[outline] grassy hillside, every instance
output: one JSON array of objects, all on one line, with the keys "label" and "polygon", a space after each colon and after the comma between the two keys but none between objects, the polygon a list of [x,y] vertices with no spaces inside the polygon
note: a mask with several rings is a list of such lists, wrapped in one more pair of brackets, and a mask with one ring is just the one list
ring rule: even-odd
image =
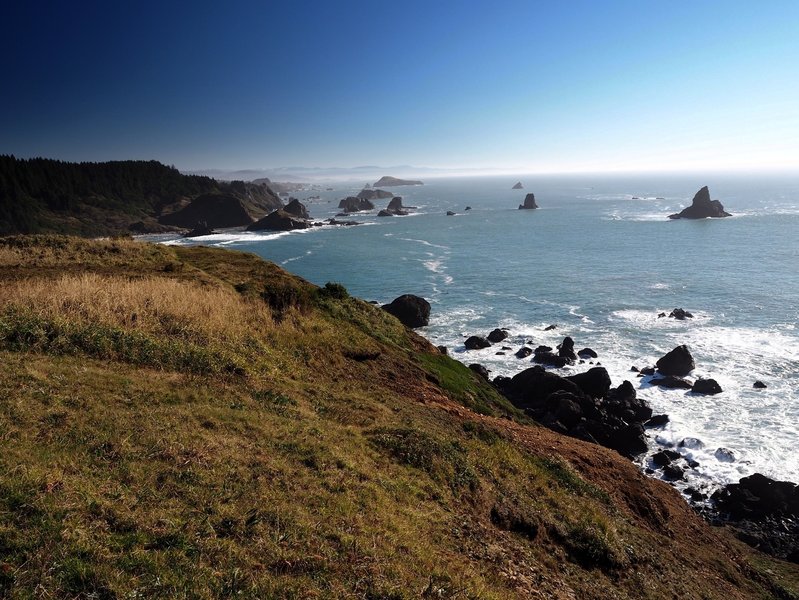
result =
[{"label": "grassy hillside", "polygon": [[463,365],[444,356],[380,309],[350,297],[338,284],[317,288],[254,256],[216,249],[154,246],[127,240],[92,241],[61,237],[15,237],[0,240],[0,597],[21,598],[429,598],[798,598],[799,568],[761,555],[701,521],[669,486],[648,479],[618,454],[526,423],[502,397]]}]

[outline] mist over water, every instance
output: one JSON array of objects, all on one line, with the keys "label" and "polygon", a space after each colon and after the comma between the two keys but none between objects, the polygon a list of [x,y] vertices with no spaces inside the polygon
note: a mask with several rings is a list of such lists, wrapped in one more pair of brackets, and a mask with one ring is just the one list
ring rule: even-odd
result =
[{"label": "mist over water", "polygon": [[[420,294],[432,303],[431,325],[418,331],[465,363],[483,362],[495,375],[512,375],[532,365],[529,361],[512,355],[523,343],[557,345],[566,334],[574,337],[576,348],[593,347],[616,385],[628,378],[658,413],[669,413],[672,422],[663,430],[650,430],[652,447],[694,436],[705,442],[704,450],[683,450],[701,463],[692,477],[695,481],[733,481],[756,470],[780,479],[799,481],[799,460],[793,451],[799,441],[799,340],[799,179],[763,176],[749,178],[728,176],[640,177],[495,177],[428,180],[424,186],[390,188],[418,210],[406,217],[351,216],[369,226],[315,229],[291,234],[226,233],[172,243],[217,245],[256,253],[317,284],[339,281],[355,296],[386,303],[402,293]],[[725,392],[716,396],[700,396],[645,386],[629,368],[653,365],[665,352],[682,343],[689,345],[698,366],[691,379],[701,375],[718,380]],[[669,221],[666,216],[683,208],[704,184],[734,217],[719,220]],[[335,215],[339,198],[359,192],[360,186],[336,184],[334,191],[296,193],[317,220]],[[464,351],[463,342],[469,334],[485,335],[494,327],[508,327],[511,338],[482,351]],[[656,316],[679,306],[694,313],[695,319],[681,322]],[[535,192],[539,210],[516,210],[527,192]],[[727,463],[714,455],[717,448],[731,449],[736,460]],[[565,374],[586,370],[591,365],[583,364],[560,370]],[[767,390],[753,390],[754,380],[766,382]],[[509,189],[520,178],[526,189]],[[320,194],[322,200],[304,201],[312,194]],[[497,355],[503,345],[513,349]],[[378,200],[378,210],[389,200]]]}]

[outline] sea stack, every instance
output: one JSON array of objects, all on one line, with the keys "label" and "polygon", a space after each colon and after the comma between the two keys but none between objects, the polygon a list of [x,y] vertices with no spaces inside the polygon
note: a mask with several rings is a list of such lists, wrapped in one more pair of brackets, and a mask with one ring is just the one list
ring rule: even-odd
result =
[{"label": "sea stack", "polygon": [[696,193],[690,206],[675,214],[669,215],[669,219],[678,219],[682,218],[691,219],[718,218],[731,216],[731,214],[726,212],[723,206],[719,200],[711,200],[708,188],[706,185]]},{"label": "sea stack", "polygon": [[535,197],[533,193],[528,193],[526,196],[523,204],[519,205],[519,209],[537,209],[538,205],[536,204]]},{"label": "sea stack", "polygon": [[511,189],[515,190],[522,189],[523,189],[523,186],[521,182],[517,182]]}]

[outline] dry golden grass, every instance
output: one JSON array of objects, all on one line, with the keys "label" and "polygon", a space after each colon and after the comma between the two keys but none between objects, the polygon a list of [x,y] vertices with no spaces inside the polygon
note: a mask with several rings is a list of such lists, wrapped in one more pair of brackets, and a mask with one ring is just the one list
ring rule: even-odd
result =
[{"label": "dry golden grass", "polygon": [[63,275],[57,279],[29,279],[10,282],[0,287],[0,308],[16,307],[27,309],[46,319],[65,319],[136,330],[146,333],[163,333],[199,342],[218,341],[239,342],[271,330],[274,326],[270,309],[265,303],[245,299],[231,288],[225,287],[200,286],[194,283],[160,277],[147,277],[140,279],[84,273]]},{"label": "dry golden grass", "polygon": [[101,265],[105,267],[135,264],[140,266],[174,260],[169,248],[141,242],[128,238],[120,238],[93,240],[52,236],[13,236],[0,239],[0,267],[44,267]]}]

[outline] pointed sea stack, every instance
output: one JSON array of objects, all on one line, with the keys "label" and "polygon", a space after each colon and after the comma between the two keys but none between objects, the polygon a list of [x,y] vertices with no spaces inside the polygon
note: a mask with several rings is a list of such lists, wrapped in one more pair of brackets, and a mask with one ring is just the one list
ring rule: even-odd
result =
[{"label": "pointed sea stack", "polygon": [[535,209],[539,208],[535,201],[535,197],[533,193],[528,193],[526,196],[523,204],[519,205],[519,209]]},{"label": "pointed sea stack", "polygon": [[290,198],[289,202],[282,210],[296,217],[303,219],[310,219],[310,216],[305,205],[301,203],[298,199],[294,198]]},{"label": "pointed sea stack", "polygon": [[510,188],[514,190],[523,189],[523,186],[521,182],[518,182],[514,185]]},{"label": "pointed sea stack", "polygon": [[711,200],[708,188],[706,185],[698,191],[694,197],[691,205],[680,212],[669,216],[670,219],[678,219],[682,218],[691,219],[718,218],[731,216],[731,214],[726,212],[723,206],[719,200]]}]

